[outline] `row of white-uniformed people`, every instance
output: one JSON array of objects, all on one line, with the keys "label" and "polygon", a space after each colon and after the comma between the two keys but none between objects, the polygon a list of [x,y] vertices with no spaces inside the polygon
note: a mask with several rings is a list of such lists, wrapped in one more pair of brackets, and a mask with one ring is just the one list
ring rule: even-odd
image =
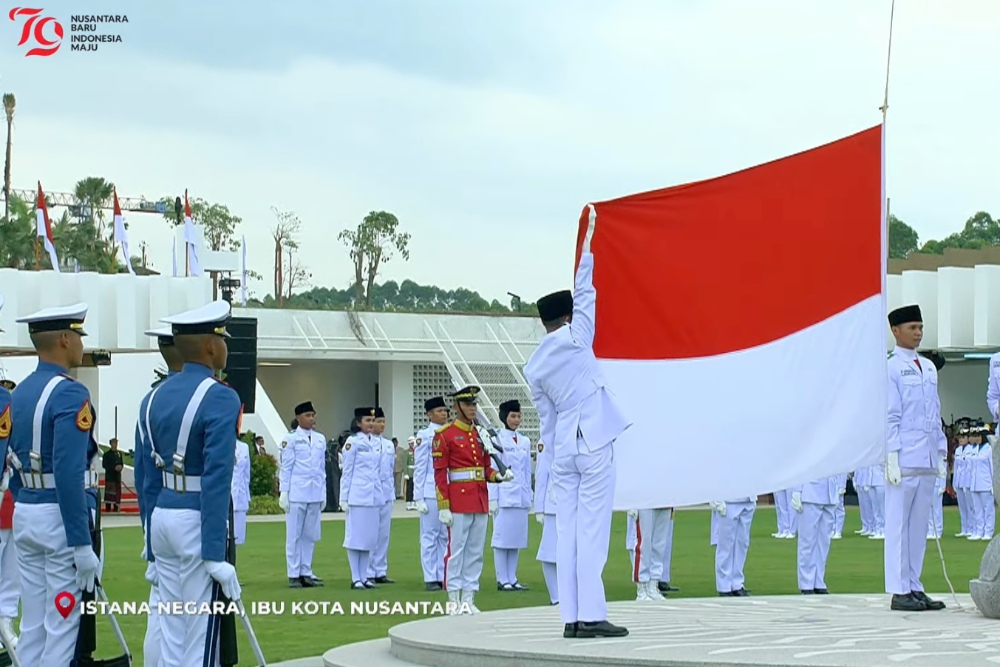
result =
[{"label": "row of white-uniformed people", "polygon": [[995,509],[993,491],[993,448],[990,441],[994,430],[989,425],[974,425],[961,428],[958,433],[958,442],[954,454],[954,462],[952,484],[958,502],[961,521],[961,530],[955,537],[965,537],[970,540],[992,540],[995,528]]}]

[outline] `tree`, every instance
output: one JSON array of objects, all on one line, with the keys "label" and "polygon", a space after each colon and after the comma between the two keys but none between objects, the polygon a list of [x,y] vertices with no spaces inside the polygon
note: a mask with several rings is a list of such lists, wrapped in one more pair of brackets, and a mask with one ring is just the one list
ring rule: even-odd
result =
[{"label": "tree", "polygon": [[979,211],[967,220],[961,232],[951,234],[940,241],[930,240],[921,247],[920,252],[942,254],[946,248],[968,249],[980,249],[986,247],[1000,246],[1000,220],[994,219],[987,212]]},{"label": "tree", "polygon": [[[301,226],[301,220],[291,211],[279,211],[276,207],[271,207],[272,212],[277,218],[276,226],[272,229],[272,237],[275,243],[274,250],[274,289],[273,293],[280,306],[284,304],[285,296],[286,271],[284,259],[286,251],[298,249],[297,236]],[[293,284],[299,276],[291,272],[287,274]],[[289,290],[288,295],[292,295]]]},{"label": "tree", "polygon": [[889,257],[893,259],[904,259],[912,253],[917,251],[919,247],[919,240],[917,232],[911,227],[894,215],[890,214],[888,224],[888,235]]},{"label": "tree", "polygon": [[392,250],[397,251],[407,262],[409,258],[408,243],[411,237],[409,233],[402,233],[398,231],[399,222],[395,215],[385,211],[371,211],[354,230],[345,229],[337,236],[349,248],[355,274],[356,305],[363,301],[366,308],[372,308],[372,292],[379,269],[393,257]]},{"label": "tree", "polygon": [[[236,238],[236,230],[242,223],[242,219],[230,211],[226,205],[209,202],[200,198],[189,198],[188,203],[191,209],[191,217],[193,222],[201,227],[207,250],[216,251],[239,251],[241,242]],[[175,210],[176,197],[164,197],[159,201],[166,205],[168,212],[164,214],[164,218],[171,226],[176,227],[184,224],[183,214],[179,220]],[[213,281],[213,298],[218,298],[219,271],[209,271]]]},{"label": "tree", "polygon": [[7,128],[6,147],[4,169],[4,182],[5,210],[4,217],[8,218],[10,209],[11,183],[12,132],[12,125],[14,117],[16,102],[15,97],[13,93],[5,93],[3,96],[3,104],[6,117]]},{"label": "tree", "polygon": [[[118,247],[113,241],[113,227],[105,225],[105,215],[104,210],[110,203],[114,190],[114,184],[101,177],[88,177],[76,183],[73,194],[78,203],[73,212],[77,215],[79,228],[67,231],[67,235],[74,236],[73,242],[77,248],[75,258],[80,264],[82,269],[96,271],[102,273],[117,273],[121,266],[117,260]],[[66,255],[67,261],[71,255]]]}]

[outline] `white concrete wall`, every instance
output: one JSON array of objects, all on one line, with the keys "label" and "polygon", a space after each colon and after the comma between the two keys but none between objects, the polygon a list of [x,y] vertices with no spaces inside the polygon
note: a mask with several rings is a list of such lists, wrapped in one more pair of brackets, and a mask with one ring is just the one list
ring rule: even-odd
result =
[{"label": "white concrete wall", "polygon": [[963,362],[949,363],[942,369],[939,379],[939,390],[942,406],[942,416],[946,422],[962,417],[980,418],[987,422],[991,420],[985,401],[988,377],[988,360],[969,360]]}]

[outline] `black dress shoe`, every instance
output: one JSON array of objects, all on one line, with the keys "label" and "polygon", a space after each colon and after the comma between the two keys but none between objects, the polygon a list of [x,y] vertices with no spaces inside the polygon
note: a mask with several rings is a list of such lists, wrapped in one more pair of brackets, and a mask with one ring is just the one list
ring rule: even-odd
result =
[{"label": "black dress shoe", "polygon": [[680,592],[681,589],[671,586],[670,583],[666,583],[661,581],[658,585],[658,590],[662,593],[676,592]]},{"label": "black dress shoe", "polygon": [[804,595],[812,595],[816,592],[814,590],[800,589],[801,594]]},{"label": "black dress shoe", "polygon": [[913,591],[910,595],[917,600],[923,603],[928,610],[943,610],[947,606],[943,602],[930,599],[923,591]]},{"label": "black dress shoe", "polygon": [[828,589],[824,588],[816,588],[818,589],[814,589],[814,593],[818,595],[827,595],[829,594]]},{"label": "black dress shoe", "polygon": [[376,584],[371,580],[369,579],[363,582],[366,589],[367,588],[372,589],[377,588]]},{"label": "black dress shoe", "polygon": [[288,579],[288,584],[290,588],[302,588],[302,582],[300,578],[290,577]]},{"label": "black dress shoe", "polygon": [[499,584],[498,589],[500,591],[506,592],[510,592],[514,591],[514,587],[510,584]]},{"label": "black dress shoe", "polygon": [[443,590],[442,586],[440,582],[425,582],[425,591],[439,591]]},{"label": "black dress shoe", "polygon": [[563,638],[576,638],[578,630],[578,623],[568,623],[564,625]]},{"label": "black dress shoe", "polygon": [[896,611],[915,612],[928,610],[927,605],[922,601],[918,599],[911,594],[902,595],[898,594],[894,594],[891,601],[890,609]]},{"label": "black dress shoe", "polygon": [[365,582],[358,581],[354,581],[351,586],[351,589],[358,590],[364,590],[367,588],[364,583]]},{"label": "black dress shoe", "polygon": [[386,576],[375,577],[374,582],[377,584],[392,584],[396,582],[390,579]]},{"label": "black dress shoe", "polygon": [[322,579],[317,577],[313,575],[306,576],[315,584],[320,586],[324,583]]},{"label": "black dress shoe", "polygon": [[733,596],[738,597],[747,597],[751,596],[749,592],[744,588],[732,592]]},{"label": "black dress shoe", "polygon": [[717,594],[721,597],[733,597],[736,595],[732,592],[720,592]]},{"label": "black dress shoe", "polygon": [[514,582],[516,583],[512,584],[512,589],[516,591],[526,591],[530,589],[526,586],[518,582]]},{"label": "black dress shoe", "polygon": [[619,637],[627,636],[629,632],[626,628],[614,625],[605,620],[598,622],[579,622],[577,626],[577,630],[576,634],[577,638]]}]

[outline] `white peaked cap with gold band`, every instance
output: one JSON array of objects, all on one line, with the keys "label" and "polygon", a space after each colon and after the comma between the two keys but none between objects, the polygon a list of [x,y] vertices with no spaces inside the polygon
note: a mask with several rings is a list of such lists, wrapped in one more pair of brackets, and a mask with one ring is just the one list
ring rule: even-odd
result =
[{"label": "white peaked cap with gold band", "polygon": [[176,336],[183,335],[214,334],[228,338],[231,337],[226,330],[226,325],[230,317],[231,306],[227,301],[219,300],[198,308],[160,319],[160,321],[171,326],[172,335]]},{"label": "white peaked cap with gold band", "polygon": [[86,303],[81,302],[73,305],[47,308],[16,319],[16,322],[28,324],[30,334],[52,331],[73,331],[82,336],[87,335],[83,327],[89,307]]}]

